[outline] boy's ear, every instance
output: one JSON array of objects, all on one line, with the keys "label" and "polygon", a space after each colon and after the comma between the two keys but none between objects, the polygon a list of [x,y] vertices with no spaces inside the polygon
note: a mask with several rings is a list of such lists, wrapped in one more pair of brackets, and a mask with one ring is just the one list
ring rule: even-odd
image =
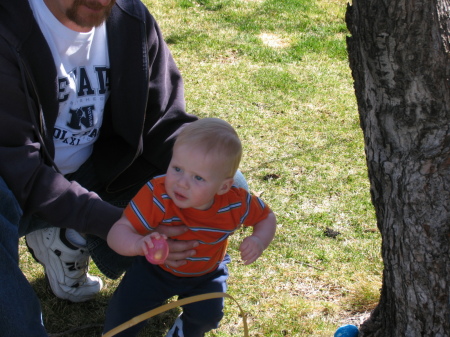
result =
[{"label": "boy's ear", "polygon": [[234,178],[228,178],[224,180],[217,194],[220,195],[227,193],[231,188],[234,182]]}]

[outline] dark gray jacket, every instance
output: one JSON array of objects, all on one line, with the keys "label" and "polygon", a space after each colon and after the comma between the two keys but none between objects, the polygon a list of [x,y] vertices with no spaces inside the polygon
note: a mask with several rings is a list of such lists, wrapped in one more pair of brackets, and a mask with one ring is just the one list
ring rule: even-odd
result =
[{"label": "dark gray jacket", "polygon": [[[56,69],[50,50],[33,16],[27,0],[0,0],[0,175],[6,182],[20,203],[25,215],[37,214],[52,225],[73,228],[81,232],[94,234],[105,237],[110,227],[121,216],[121,210],[103,201],[94,193],[88,191],[75,182],[70,182],[59,173],[53,162],[54,155],[53,132],[58,110]],[[99,178],[106,183],[110,191],[116,191],[140,182],[156,173],[164,172],[170,160],[173,138],[180,126],[197,118],[185,112],[184,92],[181,76],[164,41],[156,22],[139,0],[117,0],[107,23],[107,31],[110,61],[110,95],[105,108],[103,125],[92,156]]]}]

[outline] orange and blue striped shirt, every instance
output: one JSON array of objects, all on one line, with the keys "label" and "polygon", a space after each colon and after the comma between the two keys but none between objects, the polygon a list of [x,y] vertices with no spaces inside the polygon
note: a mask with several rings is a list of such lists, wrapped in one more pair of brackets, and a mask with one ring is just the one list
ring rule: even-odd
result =
[{"label": "orange and blue striped shirt", "polygon": [[259,198],[250,194],[244,189],[233,186],[228,193],[215,196],[214,204],[207,210],[200,210],[192,208],[179,209],[167,194],[165,188],[165,175],[154,178],[145,184],[131,201],[124,211],[127,218],[138,232],[143,235],[147,234],[155,229],[159,225],[185,225],[190,229],[183,234],[172,238],[179,240],[197,240],[200,244],[196,249],[196,255],[187,259],[188,263],[175,269],[166,265],[159,265],[165,270],[177,276],[188,277],[193,277],[206,274],[216,269],[225,256],[229,238],[241,225],[252,226],[267,217],[270,211],[269,207]]}]

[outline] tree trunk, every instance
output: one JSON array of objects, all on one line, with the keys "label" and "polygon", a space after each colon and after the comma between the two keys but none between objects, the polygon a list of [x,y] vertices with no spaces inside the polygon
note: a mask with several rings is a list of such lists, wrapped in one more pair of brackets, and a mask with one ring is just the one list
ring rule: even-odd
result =
[{"label": "tree trunk", "polygon": [[347,41],[350,64],[353,76],[361,126],[363,130],[369,178],[371,183],[371,194],[377,217],[377,224],[382,236],[382,256],[384,263],[383,280],[379,304],[370,317],[360,328],[360,337],[374,336],[391,337],[414,336],[426,336],[441,337],[450,335],[450,96],[450,51],[449,28],[450,0],[353,0],[353,5],[347,8],[346,22],[351,35]]}]

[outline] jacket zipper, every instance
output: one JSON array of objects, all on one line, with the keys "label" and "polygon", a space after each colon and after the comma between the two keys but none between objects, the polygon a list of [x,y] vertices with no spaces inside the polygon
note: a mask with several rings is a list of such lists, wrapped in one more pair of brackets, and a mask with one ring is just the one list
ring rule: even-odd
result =
[{"label": "jacket zipper", "polygon": [[[132,160],[131,161],[127,166],[106,184],[105,189],[107,192],[111,192],[110,187],[118,177],[130,167],[132,166],[132,165],[139,156],[139,150],[137,149]],[[145,61],[146,59],[145,66],[145,70],[147,75],[147,82],[149,77],[148,72],[149,68],[148,61],[148,51],[146,39],[143,39],[142,43],[143,45],[143,49],[145,52]],[[144,114],[144,118],[140,134],[142,138],[143,136],[144,129],[145,123],[146,112],[147,106],[148,92],[143,96],[147,97],[145,101]],[[141,24],[141,32],[142,36],[145,36],[145,24],[143,21]],[[114,192],[121,191],[128,189],[128,188],[134,186],[132,185],[128,186],[126,186],[116,191],[114,189]],[[148,86],[144,86],[145,89]]]}]

